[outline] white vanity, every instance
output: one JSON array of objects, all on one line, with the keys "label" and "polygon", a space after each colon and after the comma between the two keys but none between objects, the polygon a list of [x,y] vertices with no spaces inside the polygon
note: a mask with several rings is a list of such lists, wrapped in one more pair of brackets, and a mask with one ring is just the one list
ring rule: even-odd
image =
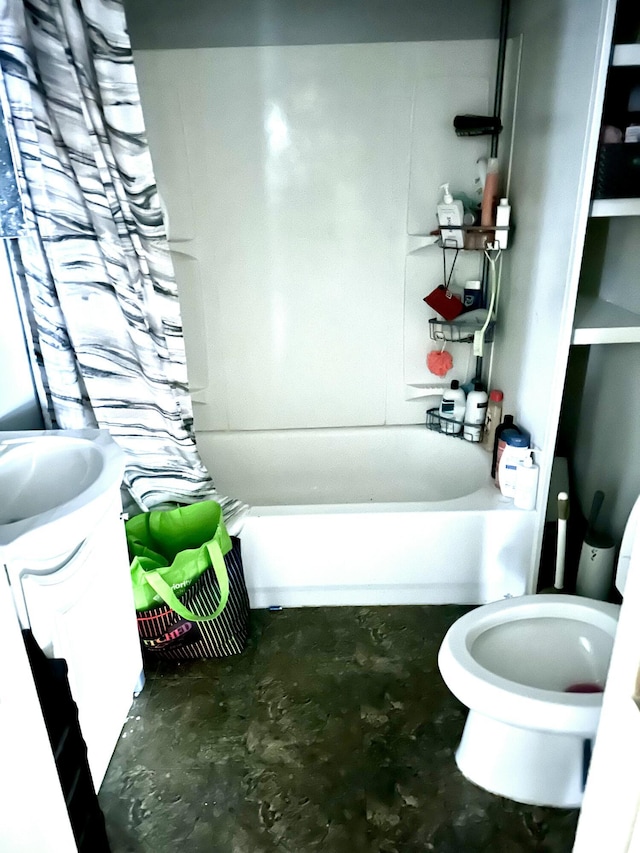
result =
[{"label": "white vanity", "polygon": [[79,712],[80,727],[87,746],[89,766],[96,791],[100,787],[135,694],[142,689],[144,678],[129,571],[129,562],[121,511],[120,487],[124,469],[124,455],[106,431],[86,430],[3,433],[0,442],[0,561],[4,567],[21,627],[31,629],[37,642],[48,657],[64,658],[68,666],[70,687]]}]

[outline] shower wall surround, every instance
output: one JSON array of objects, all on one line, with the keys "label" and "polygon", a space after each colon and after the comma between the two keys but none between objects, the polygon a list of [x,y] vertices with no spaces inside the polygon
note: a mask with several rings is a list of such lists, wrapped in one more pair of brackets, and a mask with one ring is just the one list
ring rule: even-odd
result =
[{"label": "shower wall surround", "polygon": [[[197,431],[233,431],[419,423],[424,418],[425,400],[411,400],[411,385],[439,381],[426,370],[429,316],[421,298],[442,279],[442,256],[435,247],[414,253],[434,226],[440,184],[450,180],[453,190],[472,190],[476,158],[487,153],[487,139],[458,139],[451,129],[455,113],[487,113],[492,99],[497,44],[494,40],[248,47],[135,51],[135,61],[155,169],[171,218],[171,245],[180,289]],[[458,281],[478,277],[479,259],[469,253],[459,264]],[[470,347],[457,345],[455,376],[468,378]]]}]

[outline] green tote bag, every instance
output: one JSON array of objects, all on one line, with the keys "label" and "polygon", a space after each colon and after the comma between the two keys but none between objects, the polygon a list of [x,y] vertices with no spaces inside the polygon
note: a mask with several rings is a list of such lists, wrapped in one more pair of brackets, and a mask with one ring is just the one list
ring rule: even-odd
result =
[{"label": "green tote bag", "polygon": [[212,501],[206,501],[168,511],[153,511],[136,516],[127,521],[125,526],[131,559],[131,573],[136,611],[145,611],[163,602],[173,603],[211,566],[215,568],[220,585],[228,590],[228,581],[223,556],[232,549],[231,540],[223,523],[220,505]]},{"label": "green tote bag", "polygon": [[222,517],[220,505],[212,501],[203,502],[167,511],[158,510],[135,516],[125,524],[131,559],[131,574],[139,633],[145,650],[153,655],[172,659],[187,658],[222,657],[242,651],[248,636],[249,604],[242,566],[239,540],[228,535]]}]

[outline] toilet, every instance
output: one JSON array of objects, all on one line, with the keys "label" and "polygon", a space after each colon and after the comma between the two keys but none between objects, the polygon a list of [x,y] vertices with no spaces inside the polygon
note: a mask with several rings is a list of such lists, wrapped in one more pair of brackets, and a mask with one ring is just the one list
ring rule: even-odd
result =
[{"label": "toilet", "polygon": [[440,649],[438,661],[442,678],[453,694],[470,709],[455,759],[460,770],[470,781],[493,793],[525,804],[571,808],[581,805],[591,751],[600,716],[602,696],[614,642],[619,606],[567,594],[521,596],[484,605],[464,615],[448,630]]}]

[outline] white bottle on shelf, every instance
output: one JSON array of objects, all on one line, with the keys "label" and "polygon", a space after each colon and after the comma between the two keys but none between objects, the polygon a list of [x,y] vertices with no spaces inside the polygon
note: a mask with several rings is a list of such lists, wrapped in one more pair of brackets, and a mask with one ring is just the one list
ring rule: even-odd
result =
[{"label": "white bottle on shelf", "polygon": [[487,412],[488,396],[481,383],[476,382],[474,385],[474,390],[469,392],[467,398],[464,419],[463,437],[468,441],[475,442],[480,442],[482,435],[483,426]]},{"label": "white bottle on shelf", "polygon": [[443,193],[443,199],[441,203],[437,205],[437,215],[443,247],[451,248],[463,248],[464,244],[464,232],[462,228],[464,219],[464,209],[462,201],[454,199],[450,192],[448,183],[442,185]]},{"label": "white bottle on shelf", "polygon": [[458,380],[452,380],[450,388],[444,391],[440,405],[439,413],[441,420],[441,431],[447,434],[458,434],[462,431],[462,426],[465,414],[465,404],[466,400],[464,390],[460,388]]},{"label": "white bottle on shelf", "polygon": [[517,433],[513,430],[506,430],[503,436],[505,443],[498,467],[498,482],[500,490],[505,497],[515,499],[516,475],[517,469],[526,458],[530,456],[529,437],[523,433]]},{"label": "white bottle on shelf", "polygon": [[516,468],[514,506],[521,509],[531,510],[535,509],[539,472],[539,466],[534,463],[530,451],[529,455],[518,464]]},{"label": "white bottle on shelf", "polygon": [[[496,210],[496,226],[501,227],[508,228],[510,221],[511,208],[507,198],[501,198]],[[500,249],[506,249],[508,245],[509,230],[497,230],[495,233],[495,242],[499,243]]]}]

